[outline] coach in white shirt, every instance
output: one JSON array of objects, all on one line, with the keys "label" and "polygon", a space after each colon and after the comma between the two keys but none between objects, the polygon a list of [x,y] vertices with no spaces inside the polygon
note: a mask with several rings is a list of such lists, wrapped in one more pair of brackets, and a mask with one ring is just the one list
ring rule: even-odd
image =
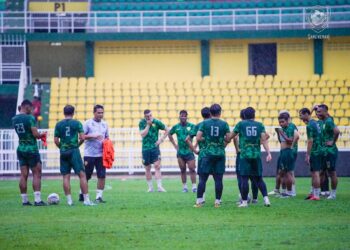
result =
[{"label": "coach in white shirt", "polygon": [[104,139],[109,137],[108,126],[106,122],[102,120],[104,113],[104,107],[101,105],[95,105],[93,109],[94,118],[88,120],[84,123],[83,127],[85,135],[84,163],[85,167],[86,176],[88,181],[90,180],[93,173],[95,167],[98,180],[97,182],[96,201],[98,203],[102,203],[106,202],[102,198],[105,185],[106,170],[103,164],[103,148],[102,144]]}]

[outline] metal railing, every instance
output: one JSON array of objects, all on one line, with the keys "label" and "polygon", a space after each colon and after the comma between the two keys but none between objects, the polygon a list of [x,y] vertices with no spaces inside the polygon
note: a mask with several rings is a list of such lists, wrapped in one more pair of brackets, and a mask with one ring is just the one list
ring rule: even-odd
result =
[{"label": "metal railing", "polygon": [[[121,173],[121,172],[131,174],[144,171],[142,164],[141,148],[142,146],[141,137],[137,128],[117,128],[109,130],[110,138],[114,144],[115,152],[115,160],[112,169],[108,172]],[[16,150],[18,143],[18,138],[14,130],[0,130],[0,175],[15,173],[19,173],[19,167],[16,155]],[[53,129],[43,130],[48,132],[48,147],[43,147],[41,141],[38,141],[39,149],[41,156],[42,164],[44,173],[59,173],[59,151],[53,143]],[[169,140],[160,145],[162,161],[162,168],[164,172],[178,172],[179,170],[176,156],[176,152]],[[339,126],[341,133],[339,140],[343,146],[338,146],[340,151],[350,151],[350,127]],[[226,149],[226,154],[227,158],[226,163],[227,171],[231,172],[235,171],[235,164],[236,154],[231,143]],[[269,142],[271,151],[279,151],[277,136],[273,127],[265,127],[270,136]],[[306,138],[305,127],[298,127],[301,137],[299,143],[299,151],[305,151],[306,145]],[[81,148],[81,154],[83,157],[84,144]]]},{"label": "metal railing", "polygon": [[[226,31],[249,30],[300,30],[311,29],[315,27],[310,21],[310,15],[313,8],[303,7],[293,8],[246,9],[194,10],[160,11],[100,11],[78,12],[0,12],[0,24],[1,32],[14,31],[29,33],[41,32],[54,33],[75,33],[79,32],[96,33],[148,32],[181,32],[204,31]],[[342,6],[325,6],[324,9],[327,17],[324,21],[325,28],[345,28],[350,27],[350,5],[344,5]]]}]

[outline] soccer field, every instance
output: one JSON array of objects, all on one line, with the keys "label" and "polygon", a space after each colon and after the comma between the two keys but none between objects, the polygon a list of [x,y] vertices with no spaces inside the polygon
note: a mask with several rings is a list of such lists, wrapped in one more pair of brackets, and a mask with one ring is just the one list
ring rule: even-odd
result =
[{"label": "soccer field", "polygon": [[[18,189],[18,182],[12,180],[0,181],[0,249],[94,249],[98,248],[107,249],[247,249],[253,248],[274,249],[350,249],[350,192],[350,178],[340,178],[337,196],[337,200],[305,201],[304,198],[309,190],[310,182],[308,178],[297,178],[297,197],[292,199],[271,198],[272,207],[263,207],[262,197],[259,193],[259,203],[248,208],[237,208],[235,204],[237,197],[237,183],[235,178],[227,176],[224,183],[223,205],[219,208],[214,208],[214,189],[212,179],[208,182],[205,207],[193,208],[195,193],[182,193],[180,179],[166,178],[163,183],[168,193],[146,193],[146,183],[144,179],[107,179],[104,197],[107,203],[87,208],[77,201],[78,191],[78,180],[72,179],[72,190],[75,206],[68,207],[63,193],[61,180],[50,180],[44,179],[42,183],[43,197],[53,192],[59,193],[62,202],[57,206],[39,207],[22,207]],[[90,182],[90,196],[94,199],[96,182]],[[274,179],[268,178],[267,185],[270,191],[273,187]],[[34,199],[30,191],[30,201]]]}]

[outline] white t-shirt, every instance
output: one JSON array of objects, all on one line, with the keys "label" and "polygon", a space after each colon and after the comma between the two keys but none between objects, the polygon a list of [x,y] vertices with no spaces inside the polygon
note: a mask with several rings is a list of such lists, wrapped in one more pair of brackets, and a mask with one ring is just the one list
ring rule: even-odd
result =
[{"label": "white t-shirt", "polygon": [[102,119],[99,123],[93,119],[89,119],[84,123],[83,127],[85,135],[89,135],[92,134],[96,135],[101,135],[103,139],[101,140],[95,139],[89,139],[84,141],[85,147],[84,152],[84,156],[93,157],[102,157],[103,154],[102,143],[105,138],[109,137],[108,127],[107,123],[103,120]]}]

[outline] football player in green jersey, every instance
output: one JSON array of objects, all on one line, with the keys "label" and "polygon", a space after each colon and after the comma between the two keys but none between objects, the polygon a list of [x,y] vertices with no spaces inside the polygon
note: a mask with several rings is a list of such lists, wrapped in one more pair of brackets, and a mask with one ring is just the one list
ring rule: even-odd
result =
[{"label": "football player in green jersey", "polygon": [[[201,116],[202,114],[203,121],[199,123],[195,126],[193,128],[190,132],[190,134],[186,139],[186,141],[188,145],[192,152],[198,155],[198,162],[197,160],[198,171],[197,171],[199,178],[199,182],[203,182],[201,172],[201,161],[204,155],[205,141],[197,142],[193,146],[193,139],[197,134],[199,128],[204,121],[210,119],[211,117],[210,111],[209,107],[203,107],[201,111]],[[200,197],[198,197],[198,191],[197,193],[197,197],[201,202],[203,205],[205,202],[205,187],[204,185],[203,195]],[[199,150],[196,149],[198,144],[198,146]]]},{"label": "football player in green jersey", "polygon": [[[169,130],[160,120],[153,118],[152,113],[148,108],[144,112],[144,118],[140,120],[139,124],[139,128],[140,134],[142,138],[142,161],[145,168],[145,173],[148,186],[148,192],[153,192],[153,187],[151,170],[151,166],[153,163],[155,170],[155,177],[157,181],[157,192],[166,192],[162,185],[161,172],[161,162],[159,146],[165,139],[168,136]],[[162,137],[158,139],[159,134],[159,130],[164,130],[165,132]]]},{"label": "football player in green jersey", "polygon": [[88,193],[88,186],[85,171],[79,149],[79,147],[84,141],[84,132],[82,124],[78,120],[73,119],[74,113],[74,107],[70,105],[66,105],[63,110],[65,118],[56,124],[54,134],[54,141],[56,145],[60,150],[60,171],[63,177],[63,187],[67,200],[67,204],[72,207],[73,203],[71,194],[70,177],[72,168],[79,177],[80,181],[80,188],[83,194],[84,200],[84,205],[89,206],[96,205],[90,201]]},{"label": "football player in green jersey", "polygon": [[[188,167],[192,184],[192,192],[197,192],[196,181],[196,173],[195,168],[196,168],[194,155],[190,148],[186,142],[186,139],[189,135],[191,130],[193,130],[195,126],[194,124],[188,122],[187,119],[188,114],[186,110],[181,110],[179,114],[179,118],[180,122],[172,127],[168,135],[170,140],[174,147],[177,152],[177,157],[179,166],[181,173],[181,177],[183,185],[183,192],[188,193],[187,181],[186,164]],[[172,134],[176,134],[177,138],[177,144],[175,141]]]},{"label": "football player in green jersey", "polygon": [[210,107],[210,111],[212,118],[203,121],[198,130],[196,138],[199,143],[205,141],[205,147],[203,150],[203,157],[201,161],[201,165],[198,170],[200,177],[200,181],[198,185],[196,207],[201,207],[203,203],[202,199],[208,177],[212,173],[215,183],[215,193],[216,199],[214,205],[216,207],[220,207],[223,188],[223,175],[225,171],[225,163],[226,159],[225,152],[225,148],[229,140],[230,133],[228,123],[220,119],[221,113],[221,106],[218,104],[214,104]]},{"label": "football player in green jersey", "polygon": [[268,144],[268,138],[263,124],[259,122],[255,121],[255,111],[253,107],[248,107],[243,111],[245,120],[240,121],[235,127],[230,138],[231,139],[239,135],[239,147],[240,151],[239,162],[239,168],[241,179],[241,186],[242,202],[239,207],[248,207],[248,197],[249,187],[248,180],[250,179],[254,182],[261,192],[263,196],[265,206],[270,206],[270,202],[267,193],[266,185],[262,177],[261,147],[262,144],[267,154],[266,161],[270,162],[272,158],[271,155]]},{"label": "football player in green jersey", "polygon": [[295,159],[296,157],[294,151],[295,145],[299,139],[299,135],[295,126],[290,124],[290,117],[288,113],[282,112],[278,118],[281,128],[276,128],[276,130],[281,147],[280,155],[278,159],[277,167],[279,172],[278,172],[281,177],[282,186],[285,185],[287,190],[286,192],[282,192],[281,197],[288,198],[294,196],[292,188],[293,184],[293,173],[295,166]]},{"label": "football player in green jersey", "polygon": [[[336,145],[340,132],[338,128],[335,124],[331,116],[329,115],[327,105],[322,104],[317,107],[317,116],[323,121],[321,147],[322,152],[323,156],[322,161],[322,168],[323,172],[327,171],[331,179],[331,187],[332,189],[330,194],[327,199],[336,199],[336,192],[338,181],[336,171],[336,162],[338,154],[338,149]],[[323,175],[321,175],[321,179],[325,179]]]},{"label": "football player in green jersey", "polygon": [[320,181],[321,159],[321,129],[320,124],[311,117],[311,112],[308,108],[304,108],[299,111],[299,116],[302,121],[306,124],[307,140],[307,151],[305,157],[305,161],[310,167],[312,178],[312,193],[305,199],[316,200],[320,200]]},{"label": "football player in green jersey", "polygon": [[31,115],[33,108],[32,103],[28,100],[24,100],[21,104],[20,109],[20,113],[12,118],[12,124],[18,136],[19,140],[19,144],[17,150],[17,156],[19,161],[21,174],[20,176],[19,187],[21,193],[22,203],[25,206],[30,206],[33,204],[29,202],[27,192],[27,182],[29,173],[29,169],[31,170],[33,175],[34,205],[37,206],[42,206],[46,205],[41,199],[41,175],[42,169],[40,156],[37,144],[37,139],[39,139],[43,136],[38,131],[35,120],[34,116]]}]

